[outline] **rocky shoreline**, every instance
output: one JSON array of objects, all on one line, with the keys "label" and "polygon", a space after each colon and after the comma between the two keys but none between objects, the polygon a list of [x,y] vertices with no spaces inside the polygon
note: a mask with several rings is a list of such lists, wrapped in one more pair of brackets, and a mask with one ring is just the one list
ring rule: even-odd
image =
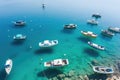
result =
[{"label": "rocky shoreline", "polygon": [[[97,74],[95,73],[91,75],[85,74],[87,75],[82,75],[75,72],[77,71],[73,70],[72,70],[66,73],[58,74],[58,75],[54,77],[49,79],[50,80],[120,80],[120,61],[114,61],[116,62],[112,65],[114,69],[115,73],[113,74],[107,75],[101,74]],[[92,62],[87,64],[90,64],[90,66],[94,65],[98,65],[100,63],[96,60],[92,60],[94,61],[90,61]]]},{"label": "rocky shoreline", "polygon": [[51,80],[89,80],[88,76],[86,74],[85,76],[77,75],[74,70],[72,70],[67,73],[63,74],[59,74],[55,77],[48,79]]}]

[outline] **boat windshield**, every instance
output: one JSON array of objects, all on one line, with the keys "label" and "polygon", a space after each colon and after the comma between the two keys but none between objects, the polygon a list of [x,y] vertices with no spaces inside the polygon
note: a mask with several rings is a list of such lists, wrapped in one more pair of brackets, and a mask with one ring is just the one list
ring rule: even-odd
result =
[{"label": "boat windshield", "polygon": [[106,69],[107,72],[112,72],[112,69]]},{"label": "boat windshield", "polygon": [[6,68],[10,67],[9,63],[8,65],[5,65],[5,69]]},{"label": "boat windshield", "polygon": [[98,67],[94,68],[99,71],[99,68]]}]

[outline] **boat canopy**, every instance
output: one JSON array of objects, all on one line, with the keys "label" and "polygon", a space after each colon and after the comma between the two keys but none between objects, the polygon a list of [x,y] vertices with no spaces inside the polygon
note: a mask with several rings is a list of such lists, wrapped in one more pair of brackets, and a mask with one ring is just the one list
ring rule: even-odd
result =
[{"label": "boat canopy", "polygon": [[62,65],[62,60],[61,59],[57,59],[53,61],[54,63],[54,65]]}]

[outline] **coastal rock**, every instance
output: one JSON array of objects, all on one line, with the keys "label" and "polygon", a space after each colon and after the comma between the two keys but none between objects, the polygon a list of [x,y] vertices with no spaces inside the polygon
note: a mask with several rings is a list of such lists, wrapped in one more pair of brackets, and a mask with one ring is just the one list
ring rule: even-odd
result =
[{"label": "coastal rock", "polygon": [[58,80],[57,77],[53,77],[52,80]]},{"label": "coastal rock", "polygon": [[75,73],[72,69],[68,74],[69,77],[71,77],[75,75]]},{"label": "coastal rock", "polygon": [[78,80],[78,77],[77,76],[73,76],[69,79],[74,80]]},{"label": "coastal rock", "polygon": [[58,80],[59,79],[61,79],[65,78],[65,74],[61,74],[57,75]]},{"label": "coastal rock", "polygon": [[84,80],[89,80],[88,76],[86,74],[84,77]]},{"label": "coastal rock", "polygon": [[63,79],[65,80],[72,80],[66,77],[66,78]]},{"label": "coastal rock", "polygon": [[77,76],[81,79],[79,80],[84,80],[84,79],[81,75]]},{"label": "coastal rock", "polygon": [[92,65],[98,65],[99,64],[97,60],[92,60],[91,64],[92,62]]}]

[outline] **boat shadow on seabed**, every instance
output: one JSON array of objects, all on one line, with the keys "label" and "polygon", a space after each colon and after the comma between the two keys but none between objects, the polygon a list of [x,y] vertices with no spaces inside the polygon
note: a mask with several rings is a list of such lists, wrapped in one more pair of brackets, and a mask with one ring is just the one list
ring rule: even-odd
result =
[{"label": "boat shadow on seabed", "polygon": [[0,71],[0,80],[6,80],[7,76],[7,75],[4,69],[3,69],[1,70]]}]

